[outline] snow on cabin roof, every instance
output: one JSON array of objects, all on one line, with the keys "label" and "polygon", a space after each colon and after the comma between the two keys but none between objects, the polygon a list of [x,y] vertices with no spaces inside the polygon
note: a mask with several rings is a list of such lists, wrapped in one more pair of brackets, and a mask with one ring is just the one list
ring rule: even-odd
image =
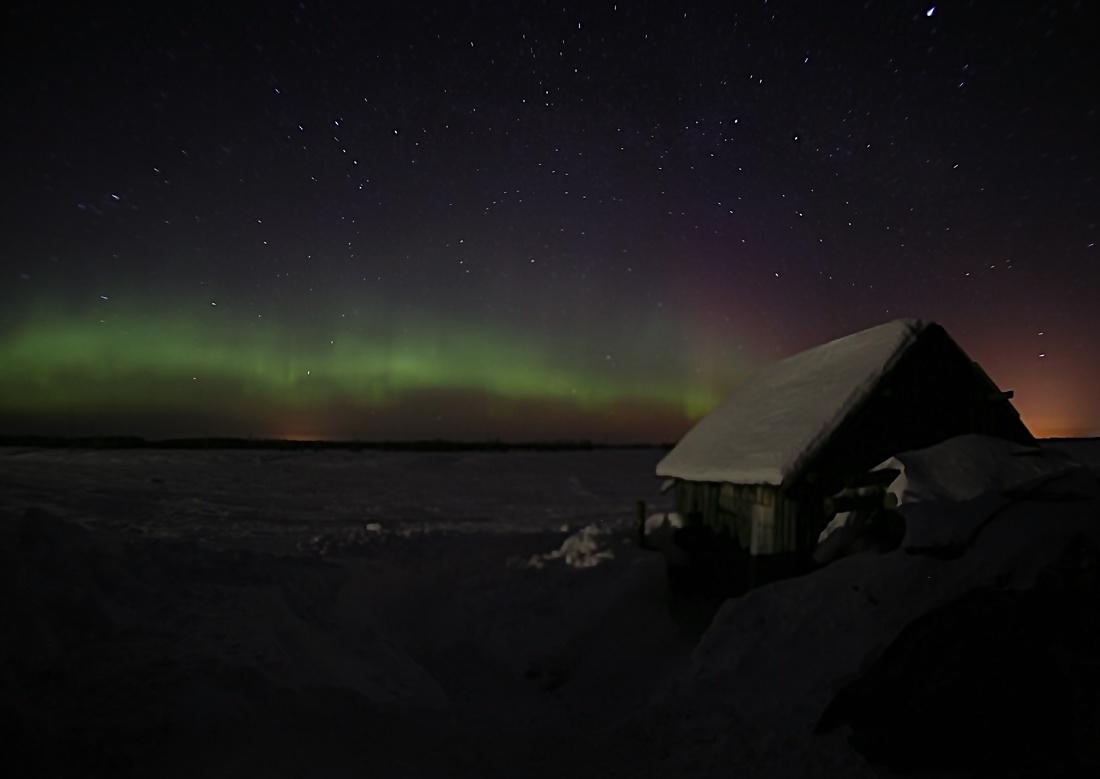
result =
[{"label": "snow on cabin roof", "polygon": [[804,351],[764,368],[726,398],[711,413],[695,425],[656,467],[656,475],[698,481],[781,485],[875,386],[878,380],[893,367],[899,357],[928,325],[916,319],[904,319],[877,326]]}]

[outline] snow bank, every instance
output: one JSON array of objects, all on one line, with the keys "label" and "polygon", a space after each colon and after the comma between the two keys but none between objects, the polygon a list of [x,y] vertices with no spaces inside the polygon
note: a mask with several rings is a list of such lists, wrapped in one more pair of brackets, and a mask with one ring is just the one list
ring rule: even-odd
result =
[{"label": "snow bank", "polygon": [[[665,610],[663,560],[636,547],[632,507],[651,492],[656,451],[416,455],[321,453],[305,456],[268,452],[100,452],[0,451],[0,601],[5,619],[0,621],[0,717],[21,747],[4,766],[27,776],[441,775],[514,776],[533,764],[559,776],[578,767],[594,776],[649,762],[636,734],[613,729],[623,712],[638,708],[689,649]],[[542,569],[510,562],[540,559]]]},{"label": "snow bank", "polygon": [[[839,512],[830,520],[819,535],[812,557],[815,563],[824,565],[846,555],[890,546],[893,539],[889,532],[883,532],[882,523],[882,511],[884,507],[884,501],[873,509],[868,508]],[[848,491],[852,495],[860,497],[870,497],[881,501],[885,496],[875,487],[864,487]]]},{"label": "snow bank", "polygon": [[574,568],[590,568],[615,558],[614,550],[606,547],[606,539],[612,534],[609,528],[593,524],[585,527],[566,538],[558,549],[549,553],[532,557],[528,564],[532,568],[543,568],[547,562],[561,560],[568,566]]},{"label": "snow bank", "polygon": [[1036,480],[1061,474],[1080,466],[1071,458],[1043,448],[1026,446],[990,436],[969,434],[956,437],[936,446],[900,454],[882,463],[874,470],[895,469],[901,471],[888,489],[897,496],[899,506],[931,501],[964,502],[991,492],[1015,489]]},{"label": "snow bank", "polygon": [[[908,469],[905,508],[968,512],[988,493],[1004,501],[954,557],[897,549],[851,555],[804,577],[777,582],[724,603],[699,643],[677,623],[661,554],[637,548],[634,505],[652,494],[655,452],[556,455],[336,456],[275,457],[272,453],[0,453],[0,609],[0,716],[22,751],[8,759],[9,774],[61,776],[516,776],[879,776],[847,739],[849,724],[815,734],[824,712],[850,683],[862,678],[913,623],[975,590],[1027,591],[1046,579],[1071,544],[1100,537],[1100,488],[1094,472],[1080,467],[952,479],[966,457],[949,449],[898,456]],[[675,520],[658,512],[646,522],[652,546]],[[1034,462],[1010,450],[990,461]],[[938,543],[957,536],[913,527]]]},{"label": "snow bank", "polygon": [[882,463],[876,470],[895,469],[900,473],[886,489],[896,498],[898,510],[906,519],[906,532],[901,544],[906,548],[948,547],[967,542],[996,511],[1027,494],[1041,489],[1044,484],[1068,474],[1081,466],[1065,455],[1037,447],[1029,447],[992,437],[974,434],[959,436],[934,447],[900,454]]},{"label": "snow bank", "polygon": [[[771,584],[725,602],[674,687],[644,715],[645,727],[677,754],[670,762],[676,774],[690,776],[752,775],[756,777],[817,776],[876,776],[878,771],[848,745],[843,730],[814,734],[815,727],[836,693],[871,665],[909,624],[966,593],[980,588],[1029,589],[1083,537],[1100,544],[1100,485],[1093,473],[1060,459],[968,437],[932,449],[898,456],[891,462],[908,470],[900,492],[907,522],[914,519],[913,538],[940,544],[958,538],[943,516],[973,528],[988,520],[958,556],[947,557],[900,548],[888,553],[865,552],[846,557],[808,575]],[[998,510],[991,520],[986,512],[992,506]]]},{"label": "snow bank", "polygon": [[[416,662],[366,625],[335,625],[327,612],[345,577],[340,569],[326,563],[237,550],[217,551],[175,541],[132,539],[113,547],[78,525],[34,510],[0,519],[0,600],[6,605],[0,644],[6,671],[0,691],[0,709],[34,734],[21,758],[29,766],[55,765],[48,775],[75,775],[101,761],[120,775],[143,772],[144,761],[182,732],[205,733],[242,725],[279,699],[310,700],[331,690],[345,691],[363,712],[385,707],[437,707],[446,703],[441,688]],[[59,752],[49,745],[54,741],[70,746]]]},{"label": "snow bank", "polygon": [[643,525],[643,539],[647,548],[660,552],[663,557],[669,565],[674,567],[688,565],[689,557],[686,552],[675,543],[674,538],[676,530],[684,526],[683,517],[676,511],[649,515]]}]

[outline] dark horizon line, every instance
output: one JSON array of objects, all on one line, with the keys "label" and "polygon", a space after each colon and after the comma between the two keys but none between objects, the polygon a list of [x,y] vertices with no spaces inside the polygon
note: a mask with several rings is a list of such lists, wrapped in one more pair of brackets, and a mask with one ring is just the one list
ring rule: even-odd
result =
[{"label": "dark horizon line", "polygon": [[360,440],[292,439],[218,436],[186,437],[155,439],[126,435],[102,436],[0,435],[0,447],[76,448],[99,449],[277,449],[320,450],[335,449],[355,451],[365,450],[384,451],[577,451],[603,449],[672,449],[674,443],[599,443],[586,439],[573,440],[533,441],[426,439],[368,441]]},{"label": "dark horizon line", "polygon": [[[673,449],[675,442],[598,443],[588,439],[572,439],[529,441],[509,441],[498,439],[472,440],[441,439],[373,440],[293,439],[221,436],[180,437],[148,439],[140,436],[124,435],[107,436],[5,435],[0,434],[0,448],[19,447],[107,449],[272,449],[276,450],[421,451],[575,451],[617,449]],[[1067,441],[1100,441],[1098,436],[1070,437],[1036,438],[1037,442],[1052,443]]]}]

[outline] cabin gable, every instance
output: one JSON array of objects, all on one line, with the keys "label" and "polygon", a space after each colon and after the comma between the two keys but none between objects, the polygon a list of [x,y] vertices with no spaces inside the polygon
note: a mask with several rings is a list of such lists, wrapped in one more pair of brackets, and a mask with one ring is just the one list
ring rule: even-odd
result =
[{"label": "cabin gable", "polygon": [[[711,416],[701,421],[658,467],[658,473],[675,478],[677,507],[691,535],[708,534],[745,568],[747,587],[809,567],[816,539],[829,520],[826,502],[880,463],[897,453],[932,446],[955,436],[971,433],[990,435],[1029,445],[1035,441],[1009,401],[1011,393],[1002,392],[938,324],[901,320],[807,352],[784,361],[782,370],[763,375],[762,387],[749,385],[730,396]],[[776,443],[776,452],[798,439],[802,448],[769,460],[768,426],[760,421],[775,419],[784,433]],[[830,404],[814,416],[813,375],[830,382]],[[784,470],[758,468],[758,462],[788,462]],[[846,388],[837,377],[857,382]],[[737,483],[738,477],[761,482]],[[859,352],[865,343],[871,354]]]}]

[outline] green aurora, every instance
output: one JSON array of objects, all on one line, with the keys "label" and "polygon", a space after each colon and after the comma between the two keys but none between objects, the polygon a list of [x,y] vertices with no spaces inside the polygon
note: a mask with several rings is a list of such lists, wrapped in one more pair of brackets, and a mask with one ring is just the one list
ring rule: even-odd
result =
[{"label": "green aurora", "polygon": [[539,437],[664,440],[676,436],[715,405],[738,378],[731,374],[686,382],[690,367],[673,364],[665,376],[655,375],[641,352],[654,344],[644,333],[616,356],[575,348],[576,338],[524,337],[513,328],[423,322],[398,326],[382,315],[371,322],[303,326],[263,319],[241,322],[226,317],[164,312],[107,316],[38,313],[11,330],[0,343],[0,422],[11,432],[43,432],[44,421],[66,427],[55,434],[106,434],[304,436],[339,438],[401,437],[406,430],[416,437]]}]

